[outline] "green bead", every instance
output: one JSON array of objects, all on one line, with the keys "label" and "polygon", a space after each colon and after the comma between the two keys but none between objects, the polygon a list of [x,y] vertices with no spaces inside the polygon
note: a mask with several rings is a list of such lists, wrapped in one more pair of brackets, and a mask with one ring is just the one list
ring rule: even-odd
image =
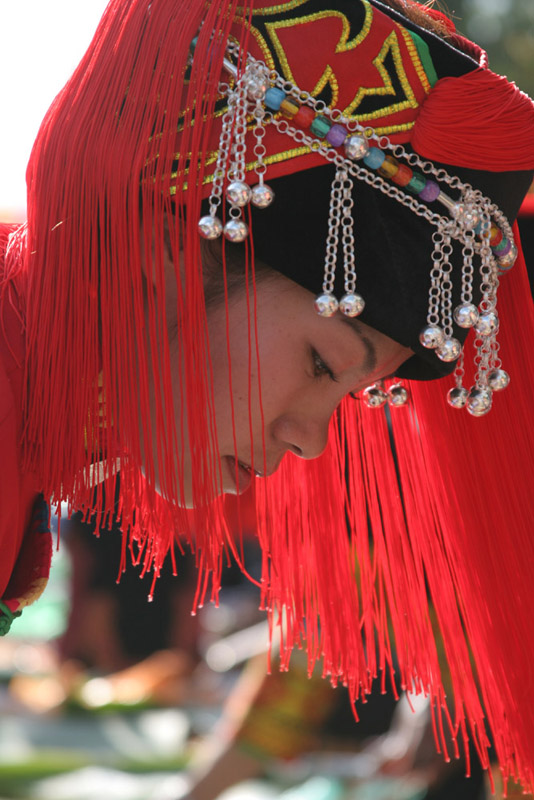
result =
[{"label": "green bead", "polygon": [[310,126],[310,131],[318,138],[325,138],[330,129],[332,125],[330,121],[326,117],[322,116],[316,116]]},{"label": "green bead", "polygon": [[409,191],[414,194],[419,194],[424,188],[426,184],[426,178],[422,175],[418,173],[414,172],[412,178],[405,188]]}]

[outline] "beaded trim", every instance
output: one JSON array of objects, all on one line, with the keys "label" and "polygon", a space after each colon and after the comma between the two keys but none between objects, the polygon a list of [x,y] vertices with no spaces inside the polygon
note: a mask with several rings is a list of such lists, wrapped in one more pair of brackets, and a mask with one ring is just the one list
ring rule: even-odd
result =
[{"label": "beaded trim", "polygon": [[[435,227],[427,319],[419,339],[423,347],[434,350],[439,360],[456,363],[455,386],[447,395],[449,404],[455,408],[465,408],[476,417],[490,411],[493,392],[506,388],[510,378],[502,368],[496,336],[499,324],[496,306],[499,276],[511,269],[518,255],[510,225],[500,209],[479,191],[426,160],[354,120],[295,86],[249,54],[242,73],[232,61],[239,55],[239,43],[230,42],[223,64],[233,83],[220,83],[219,92],[227,98],[209,204],[210,212],[199,221],[200,235],[211,240],[223,235],[231,242],[244,242],[249,232],[241,211],[249,202],[263,209],[274,200],[274,192],[264,183],[265,163],[264,131],[267,123],[337,167],[331,193],[323,288],[314,303],[318,314],[328,317],[340,311],[349,316],[358,316],[366,303],[356,291],[356,282],[352,208],[352,178],[360,179],[407,207]],[[468,390],[462,385],[464,348],[453,335],[453,321],[461,328],[475,328],[475,384]],[[245,183],[247,122],[252,116],[258,184],[252,187]],[[452,308],[452,263],[453,241],[462,246],[461,304]],[[345,293],[339,301],[333,293],[339,245],[342,249],[345,274]],[[228,221],[224,226],[217,213],[224,197],[230,204]],[[473,302],[475,283],[475,259],[479,260],[478,277],[481,300],[477,307]],[[448,191],[458,192],[460,197],[453,198]]]}]

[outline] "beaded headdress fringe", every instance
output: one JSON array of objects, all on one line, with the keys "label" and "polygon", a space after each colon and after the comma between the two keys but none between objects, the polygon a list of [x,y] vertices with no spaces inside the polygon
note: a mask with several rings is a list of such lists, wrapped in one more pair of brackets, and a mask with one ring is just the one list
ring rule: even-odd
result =
[{"label": "beaded headdress fringe", "polygon": [[[192,124],[194,120],[212,120],[226,41],[239,5],[235,2],[111,0],[88,53],[44,120],[28,167],[29,213],[25,267],[18,279],[27,285],[28,390],[26,395],[25,468],[36,473],[45,495],[90,512],[96,490],[96,515],[103,520],[120,515],[125,532],[124,555],[156,575],[176,535],[194,544],[200,569],[198,602],[217,594],[222,560],[230,549],[239,560],[239,549],[228,534],[222,500],[211,502],[221,483],[213,416],[213,392],[197,228],[210,142],[210,124]],[[353,697],[366,693],[379,670],[391,670],[393,646],[400,662],[398,686],[429,693],[433,699],[438,743],[445,750],[448,727],[455,742],[470,737],[487,765],[487,719],[504,774],[521,778],[526,789],[534,785],[534,719],[524,712],[528,688],[522,681],[534,659],[526,566],[533,563],[529,513],[532,459],[530,393],[534,375],[522,343],[534,340],[533,310],[518,267],[501,287],[502,342],[514,383],[486,420],[460,419],[444,405],[442,386],[412,386],[413,412],[406,409],[393,420],[400,483],[399,487],[385,418],[346,400],[332,425],[329,449],[318,461],[307,464],[289,457],[274,477],[257,483],[258,527],[264,554],[264,601],[273,625],[285,618],[283,664],[287,665],[291,646],[305,639],[311,663],[323,658],[325,675],[348,684]],[[179,328],[172,352],[166,325],[162,243],[165,216],[168,220],[175,265],[183,247],[183,275],[176,269]],[[427,597],[427,584],[445,644],[454,692],[450,713],[446,709]],[[182,455],[176,443],[185,429],[190,437],[195,510],[183,511]],[[183,361],[182,403],[175,414],[171,386],[171,364]],[[257,367],[254,303],[250,304],[249,361]],[[188,67],[189,46],[203,22],[184,97],[182,83]],[[517,135],[504,116],[494,120],[504,143]],[[154,261],[153,280],[142,281],[141,256]],[[174,128],[164,123],[171,118],[182,122],[178,166]],[[154,374],[156,420],[150,417],[149,377]],[[118,509],[112,506],[118,462],[122,473]],[[496,151],[494,169],[506,168],[507,146]],[[171,189],[188,179],[188,189],[170,202]],[[101,464],[104,481],[99,485],[94,464]],[[248,51],[248,33],[243,31],[242,54]],[[161,476],[160,495],[154,490],[156,471]],[[252,258],[248,274],[254,287]],[[369,544],[368,519],[374,533]]]}]

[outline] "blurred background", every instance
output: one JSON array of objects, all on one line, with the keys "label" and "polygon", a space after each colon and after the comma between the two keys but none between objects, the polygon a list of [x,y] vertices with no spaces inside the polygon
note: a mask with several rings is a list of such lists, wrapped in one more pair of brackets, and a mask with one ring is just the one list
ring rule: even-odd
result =
[{"label": "blurred background", "polygon": [[[468,781],[463,760],[447,765],[435,755],[429,708],[413,697],[414,713],[405,698],[398,706],[378,691],[366,706],[357,708],[362,722],[355,724],[344,690],[334,690],[316,674],[309,680],[303,660],[297,653],[287,674],[278,673],[274,654],[272,676],[266,676],[268,637],[265,615],[258,611],[258,592],[230,567],[225,575],[220,609],[204,608],[195,618],[190,615],[195,582],[191,558],[180,558],[178,579],[168,573],[160,581],[154,603],[147,603],[149,587],[133,570],[117,585],[120,534],[115,528],[95,538],[90,527],[77,520],[62,528],[62,546],[55,555],[51,581],[40,603],[26,611],[6,639],[0,639],[0,800],[180,800],[193,788],[195,800],[272,800],[462,800],[489,798],[489,781],[475,766]],[[106,4],[105,0],[19,0],[0,3],[0,95],[3,109],[0,130],[0,220],[22,221],[25,216],[25,166],[42,116],[82,56]],[[491,66],[534,96],[534,0],[453,0],[448,5],[459,31],[478,42],[489,51]],[[251,574],[257,574],[260,559],[252,541],[254,519],[249,515],[247,561]],[[532,236],[532,218],[523,219],[525,237]]]}]

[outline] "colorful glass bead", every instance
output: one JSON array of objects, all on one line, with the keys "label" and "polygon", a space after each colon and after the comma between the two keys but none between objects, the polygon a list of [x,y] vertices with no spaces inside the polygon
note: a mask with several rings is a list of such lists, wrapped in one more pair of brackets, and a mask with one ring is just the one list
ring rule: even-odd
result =
[{"label": "colorful glass bead", "polygon": [[361,296],[355,293],[345,293],[339,302],[339,309],[345,316],[352,317],[356,317],[363,312],[365,305],[365,301]]},{"label": "colorful glass bead", "polygon": [[332,294],[324,293],[316,297],[314,305],[316,311],[320,316],[327,317],[331,317],[338,311],[339,304],[336,298]]},{"label": "colorful glass bead", "polygon": [[287,97],[281,102],[279,110],[286,117],[290,119],[294,118],[298,112],[300,107],[293,99]]},{"label": "colorful glass bead", "polygon": [[513,243],[508,253],[499,256],[497,260],[498,264],[500,270],[505,271],[509,270],[514,264],[517,258],[518,252],[516,245]]},{"label": "colorful glass bead", "polygon": [[482,336],[488,336],[497,332],[499,327],[499,320],[497,314],[492,311],[480,313],[479,319],[474,327],[477,333]]},{"label": "colorful glass bead", "polygon": [[251,188],[244,181],[233,181],[228,186],[226,190],[226,197],[230,203],[239,207],[243,207],[247,205],[251,198]]},{"label": "colorful glass bead", "polygon": [[371,408],[378,408],[383,406],[388,401],[388,395],[383,389],[376,385],[368,387],[363,391],[363,400],[366,405]]},{"label": "colorful glass bead", "polygon": [[512,244],[510,240],[503,236],[500,242],[496,245],[492,245],[492,249],[495,254],[500,257],[506,255],[510,251]]},{"label": "colorful glass bead", "polygon": [[268,108],[273,111],[277,111],[280,109],[281,103],[285,100],[287,96],[285,92],[280,89],[276,88],[269,88],[265,94],[264,101],[264,105]]},{"label": "colorful glass bead", "polygon": [[448,362],[455,361],[460,355],[462,350],[462,346],[458,339],[452,337],[445,340],[436,350],[436,354],[441,361]]},{"label": "colorful glass bead", "polygon": [[467,402],[469,392],[463,387],[454,387],[448,392],[447,397],[447,403],[454,408],[464,408]]},{"label": "colorful glass bead", "polygon": [[398,171],[400,165],[396,158],[390,155],[386,155],[382,164],[378,169],[378,173],[382,176],[386,178],[392,178]]},{"label": "colorful glass bead", "polygon": [[345,139],[344,147],[346,156],[352,160],[360,160],[366,155],[370,148],[368,140],[366,136],[362,134],[351,134]]},{"label": "colorful glass bead", "polygon": [[256,184],[251,191],[251,202],[255,207],[262,208],[268,207],[274,201],[275,194],[271,187],[266,184]]},{"label": "colorful glass bead", "polygon": [[389,387],[388,394],[388,404],[392,407],[401,407],[406,405],[409,398],[409,394],[407,389],[401,384],[395,384]]},{"label": "colorful glass bead", "polygon": [[490,372],[488,376],[488,385],[492,391],[500,391],[507,388],[510,382],[510,376],[505,370],[501,369],[495,369]]},{"label": "colorful glass bead", "polygon": [[205,239],[212,240],[219,238],[223,231],[223,226],[221,220],[215,216],[207,215],[201,218],[198,223],[198,230],[200,235]]},{"label": "colorful glass bead", "polygon": [[399,164],[399,168],[395,175],[391,177],[392,182],[399,186],[403,187],[408,185],[412,179],[413,175],[413,170],[408,166],[404,164]]},{"label": "colorful glass bead", "polygon": [[442,329],[436,325],[428,325],[420,332],[419,340],[422,346],[428,349],[435,349],[441,346],[445,340],[445,335]]},{"label": "colorful glass bead", "polygon": [[309,128],[311,124],[315,118],[315,112],[311,107],[303,105],[301,106],[293,119],[293,123],[297,126],[303,129]]},{"label": "colorful glass bead", "polygon": [[326,139],[333,147],[337,147],[341,146],[347,137],[348,132],[344,126],[337,124],[333,124],[326,136]]},{"label": "colorful glass bead", "polygon": [[503,238],[503,234],[502,230],[498,227],[493,225],[490,229],[490,246],[493,248],[497,246],[501,242]]},{"label": "colorful glass bead", "polygon": [[363,158],[364,162],[369,168],[374,169],[378,169],[382,164],[385,158],[385,155],[383,151],[377,147],[371,146],[368,151]]},{"label": "colorful glass bead", "polygon": [[310,131],[318,138],[325,138],[327,134],[332,126],[332,124],[329,119],[323,116],[319,115],[314,118],[314,119],[310,126]]},{"label": "colorful glass bead", "polygon": [[467,409],[469,413],[476,417],[483,416],[490,411],[492,403],[492,394],[490,390],[474,388],[469,392],[467,403]]},{"label": "colorful glass bead", "polygon": [[240,219],[230,219],[225,225],[223,231],[225,238],[234,243],[239,243],[245,240],[248,235],[248,227],[244,221]]},{"label": "colorful glass bead", "polygon": [[414,172],[411,181],[405,186],[406,190],[414,194],[419,194],[424,188],[426,184],[426,178],[422,175],[420,173]]},{"label": "colorful glass bead", "polygon": [[423,201],[428,202],[434,202],[437,198],[440,193],[440,188],[438,184],[433,180],[427,179],[424,188],[419,192],[419,196]]},{"label": "colorful glass bead", "polygon": [[453,316],[456,323],[463,328],[471,328],[476,324],[479,318],[479,313],[477,307],[471,303],[464,303],[459,305],[454,309]]}]

